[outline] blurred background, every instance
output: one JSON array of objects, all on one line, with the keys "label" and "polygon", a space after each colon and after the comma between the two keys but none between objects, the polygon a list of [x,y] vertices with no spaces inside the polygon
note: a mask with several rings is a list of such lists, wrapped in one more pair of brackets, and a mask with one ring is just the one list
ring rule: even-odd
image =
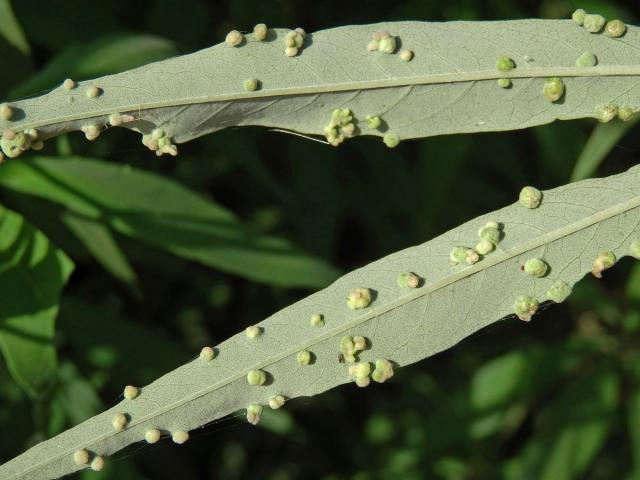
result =
[{"label": "blurred background", "polygon": [[[193,357],[203,345],[214,344],[329,283],[340,274],[408,246],[421,243],[480,214],[513,202],[523,184],[549,189],[584,177],[619,173],[638,162],[640,135],[632,123],[599,125],[587,120],[507,133],[454,136],[402,142],[398,149],[386,149],[378,139],[357,138],[337,148],[259,128],[229,129],[180,146],[180,157],[156,157],[140,144],[140,137],[122,129],[111,129],[91,144],[79,132],[50,141],[38,157],[33,152],[0,166],[0,350],[0,463],[118,402],[124,384],[143,385]],[[266,412],[259,426],[248,425],[242,412],[194,432],[183,447],[164,441],[150,448],[139,443],[108,459],[104,472],[83,472],[68,478],[135,480],[140,479],[404,479],[640,479],[640,265],[625,259],[600,282],[587,277],[565,304],[546,309],[529,324],[506,318],[448,351],[397,372],[393,380],[372,390],[346,385],[316,397],[291,401],[284,410]],[[255,23],[313,31],[333,26],[389,20],[484,20],[534,17],[567,18],[577,6],[634,24],[640,14],[640,4],[620,1],[430,1],[298,1],[112,0],[108,2],[21,0],[0,0],[0,100],[24,98],[57,85],[68,76],[78,80],[123,70],[221,42],[229,28],[250,31]],[[224,219],[226,231],[190,223],[194,211],[211,220]]]}]

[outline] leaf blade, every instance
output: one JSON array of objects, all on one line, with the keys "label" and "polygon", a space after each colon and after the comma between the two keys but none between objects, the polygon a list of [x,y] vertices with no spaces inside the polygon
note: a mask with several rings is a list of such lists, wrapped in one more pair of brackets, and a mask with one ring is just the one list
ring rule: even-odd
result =
[{"label": "leaf blade", "polygon": [[[281,394],[288,398],[313,395],[350,381],[346,365],[336,359],[341,335],[361,335],[369,339],[369,348],[360,354],[360,360],[372,362],[379,358],[389,359],[399,366],[407,365],[446,349],[484,326],[511,315],[514,298],[524,293],[544,302],[547,289],[558,277],[571,286],[591,270],[593,260],[601,250],[611,250],[620,258],[629,254],[630,242],[640,236],[640,166],[620,175],[567,185],[544,193],[544,201],[537,210],[526,209],[517,203],[475,219],[424,244],[395,253],[346,275],[327,288],[275,314],[259,324],[265,331],[258,339],[250,339],[242,332],[218,346],[218,356],[211,362],[192,361],[145,387],[135,403],[119,405],[43,444],[39,445],[0,468],[0,472],[12,479],[69,473],[73,468],[67,460],[79,444],[108,456],[130,442],[140,441],[146,428],[160,428],[167,431],[192,429],[253,403],[265,404],[272,395]],[[498,250],[473,266],[454,268],[449,263],[449,251],[452,246],[476,239],[478,227],[493,219],[503,223],[505,235]],[[365,286],[375,293],[371,307],[353,311],[345,306],[345,293],[355,286]],[[542,256],[552,269],[547,277],[534,279],[523,273],[520,267],[529,256]],[[412,270],[425,278],[425,285],[413,291],[402,290],[395,282],[397,273]],[[109,416],[123,408],[135,418],[127,430],[116,435],[110,427]],[[254,369],[266,369],[270,378],[264,387],[247,386],[246,373]],[[296,353],[304,349],[314,352],[315,363],[305,366],[297,364]],[[326,324],[323,328],[312,327],[308,322],[312,313],[323,313]],[[49,458],[50,462],[38,463],[38,458]]]},{"label": "leaf blade", "polygon": [[[81,84],[79,93],[59,88],[39,98],[15,103],[22,115],[12,124],[0,121],[0,128],[39,128],[44,139],[79,128],[88,121],[106,126],[109,114],[126,112],[136,119],[126,126],[146,134],[159,127],[177,144],[229,126],[256,125],[290,130],[312,135],[322,135],[334,108],[351,108],[363,134],[380,136],[389,131],[404,139],[456,133],[518,129],[563,120],[597,116],[596,108],[609,102],[640,110],[640,89],[636,85],[640,71],[634,46],[640,43],[640,30],[630,25],[623,40],[593,35],[568,20],[519,20],[498,22],[455,22],[443,23],[403,22],[333,28],[309,35],[307,44],[295,58],[285,57],[283,40],[288,31],[274,28],[271,41],[259,42],[247,37],[243,46],[234,49],[223,43],[195,53]],[[413,61],[403,63],[397,56],[366,51],[366,45],[375,30],[388,30],[416,53]],[[567,91],[561,100],[552,104],[541,95],[545,77],[562,76]],[[600,63],[593,67],[575,67],[576,58],[584,51],[594,51]],[[518,67],[509,72],[499,72],[495,66],[498,56],[507,54],[514,58]],[[366,128],[366,115],[383,115],[384,127],[379,130]],[[89,85],[99,85],[105,94],[88,101],[82,90]],[[262,88],[247,93],[242,85],[249,75],[261,81]],[[501,89],[495,81],[502,77],[513,79],[513,89]]]}]

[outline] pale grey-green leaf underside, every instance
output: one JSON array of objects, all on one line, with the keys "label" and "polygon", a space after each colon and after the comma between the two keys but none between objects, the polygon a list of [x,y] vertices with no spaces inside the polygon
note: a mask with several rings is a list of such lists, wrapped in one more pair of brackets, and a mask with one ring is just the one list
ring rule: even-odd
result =
[{"label": "pale grey-green leaf underside", "polygon": [[[142,441],[146,430],[156,428],[167,434],[179,430],[189,431],[252,404],[266,404],[271,397],[280,394],[287,398],[314,395],[349,381],[348,365],[338,361],[339,343],[343,335],[360,335],[368,338],[368,348],[359,355],[360,362],[373,362],[381,358],[388,359],[398,366],[410,364],[448,348],[487,325],[512,314],[514,301],[519,295],[528,295],[544,303],[549,288],[554,281],[561,280],[572,286],[592,269],[592,263],[601,251],[612,251],[619,259],[630,254],[630,245],[640,239],[640,167],[634,167],[626,173],[603,179],[588,180],[547,191],[539,208],[530,210],[517,203],[475,219],[426,243],[397,252],[346,275],[328,287],[282,310],[260,323],[264,334],[253,339],[239,333],[216,347],[217,357],[208,363],[198,359],[180,367],[142,389],[138,399],[121,402],[100,415],[32,448],[22,455],[0,467],[0,477],[6,480],[55,478],[79,469],[71,458],[75,450],[85,448],[94,454],[108,456],[132,443]],[[500,222],[504,236],[497,249],[472,266],[452,266],[449,261],[450,248],[459,245],[474,245],[478,238],[478,229],[490,220]],[[353,287],[367,287],[375,293],[373,303],[362,310],[349,310],[344,299]],[[520,269],[526,260],[535,257],[544,259],[551,269],[544,278],[534,278],[527,275]],[[396,281],[398,273],[413,271],[425,280],[417,289],[401,288]],[[266,371],[269,379],[264,386],[249,386],[245,376],[252,368]],[[119,411],[132,419],[127,429],[116,433],[111,426],[111,417]],[[298,365],[296,353],[304,349],[313,353],[314,361],[309,365]],[[309,320],[316,313],[324,315],[325,327],[311,326]],[[538,314],[533,321],[543,321]]]},{"label": "pale grey-green leaf underside", "polygon": [[[607,103],[640,111],[640,29],[630,25],[622,38],[611,38],[604,34],[593,34],[569,20],[518,20],[514,21],[429,23],[425,22],[403,22],[341,27],[308,34],[298,56],[286,57],[283,40],[289,30],[271,29],[267,41],[257,41],[249,33],[239,48],[223,43],[192,54],[157,62],[128,72],[83,82],[73,91],[60,87],[43,96],[14,102],[15,114],[12,121],[0,121],[0,130],[36,128],[43,139],[90,124],[106,129],[110,113],[130,114],[135,120],[124,126],[146,134],[158,126],[177,144],[229,126],[258,125],[322,136],[334,108],[350,108],[356,120],[356,135],[382,135],[387,131],[403,139],[453,133],[511,130],[563,120],[597,116],[596,109]],[[373,32],[387,30],[398,39],[399,48],[411,49],[416,56],[409,62],[401,61],[400,55],[366,51]],[[545,78],[563,77],[567,93],[554,104],[541,95]],[[503,74],[496,69],[496,60],[504,54],[513,59],[517,68]],[[599,63],[593,67],[576,67],[576,59],[586,51],[595,54]],[[380,129],[370,129],[364,119],[369,115],[378,115],[384,120]],[[247,92],[242,83],[251,77],[260,80],[260,90]],[[96,98],[87,98],[85,91],[88,86],[97,86],[104,92]],[[505,77],[513,81],[512,88],[501,89],[495,80]]]}]

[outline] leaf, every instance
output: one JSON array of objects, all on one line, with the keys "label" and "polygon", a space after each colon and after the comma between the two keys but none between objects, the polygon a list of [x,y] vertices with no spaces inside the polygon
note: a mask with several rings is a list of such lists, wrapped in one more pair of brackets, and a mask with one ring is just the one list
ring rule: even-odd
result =
[{"label": "leaf", "polygon": [[102,222],[120,233],[169,251],[176,255],[260,282],[285,287],[323,287],[337,277],[336,271],[321,259],[300,251],[282,238],[253,233],[241,224],[232,213],[221,206],[196,194],[177,183],[154,174],[123,166],[80,157],[57,158],[35,157],[19,162],[8,162],[0,168],[0,185],[13,190],[42,197],[65,206],[78,216]]},{"label": "leaf", "polygon": [[[348,108],[353,113],[358,134],[383,136],[386,132],[404,139],[454,133],[511,130],[563,120],[600,116],[596,111],[605,103],[640,110],[639,65],[637,59],[640,29],[630,26],[621,40],[593,34],[569,20],[518,20],[514,21],[433,23],[405,22],[340,27],[308,34],[302,49],[293,58],[285,55],[284,39],[290,30],[270,29],[268,41],[260,42],[248,34],[238,48],[223,43],[190,55],[173,58],[119,74],[82,83],[74,91],[60,87],[43,96],[14,103],[16,114],[13,122],[0,121],[0,130],[36,128],[43,140],[90,124],[102,129],[111,114],[124,112],[135,119],[124,126],[146,134],[159,127],[158,136],[170,142],[181,143],[229,126],[260,125],[315,135],[323,135],[335,108]],[[416,57],[407,63],[398,55],[366,51],[373,32],[388,30],[404,48],[411,49]],[[562,76],[566,93],[553,104],[542,95],[545,78]],[[576,67],[576,60],[584,51],[596,54],[599,63],[593,67]],[[510,72],[498,72],[495,61],[506,54],[518,65]],[[378,129],[369,128],[365,120],[368,115],[380,115],[383,123]],[[243,83],[252,77],[259,81],[257,90],[247,92]],[[513,88],[502,89],[496,84],[498,78],[512,78]],[[99,97],[87,98],[84,92],[88,86],[101,88]],[[176,153],[165,145],[164,153]]]},{"label": "leaf", "polygon": [[126,256],[117,243],[109,228],[99,221],[77,215],[72,212],[65,212],[62,216],[62,221],[85,246],[89,251],[102,266],[117,279],[134,288],[135,292],[139,290],[138,280],[135,272],[129,262]]},{"label": "leaf", "polygon": [[554,400],[540,415],[541,420],[533,440],[528,444],[521,456],[506,464],[505,475],[506,480],[516,479],[565,480],[584,478],[585,471],[595,458],[606,440],[614,419],[619,400],[618,393],[620,383],[614,368],[597,368],[591,370],[585,375],[577,379],[575,383],[568,385],[560,397]]},{"label": "leaf", "polygon": [[[282,310],[260,323],[263,333],[254,339],[239,333],[216,347],[217,356],[209,362],[197,358],[143,388],[139,399],[119,404],[88,421],[46,442],[41,443],[0,468],[0,476],[9,480],[51,478],[78,470],[71,460],[74,449],[81,447],[106,456],[142,439],[147,429],[157,428],[166,433],[178,430],[191,430],[254,403],[266,404],[271,397],[280,394],[289,399],[300,396],[310,396],[351,381],[348,373],[349,365],[337,360],[343,335],[366,336],[367,348],[358,355],[361,362],[389,359],[396,367],[413,363],[442,351],[489,324],[512,315],[515,297],[529,295],[543,302],[551,285],[559,278],[571,286],[592,270],[592,263],[600,251],[612,251],[619,259],[629,254],[630,243],[640,237],[640,165],[621,175],[567,185],[544,193],[543,202],[538,209],[528,209],[517,203],[475,219],[431,241],[390,255],[344,276],[327,288]],[[479,228],[490,220],[502,222],[504,237],[497,250],[472,266],[450,266],[449,253],[453,246],[477,242]],[[372,304],[362,309],[350,310],[344,298],[353,287],[367,287],[373,292]],[[544,278],[533,278],[520,271],[524,261],[533,257],[543,257],[551,268]],[[398,287],[397,274],[411,270],[424,278],[424,284],[415,289]],[[118,433],[113,431],[110,420],[114,412],[126,412],[133,419],[127,429]],[[268,374],[264,386],[248,386],[246,373],[259,368]],[[313,353],[313,363],[301,366],[295,358],[302,349]],[[310,317],[317,313],[324,315],[325,327],[311,326]]]},{"label": "leaf", "polygon": [[615,121],[610,123],[602,124],[596,126],[575,164],[574,169],[571,175],[571,181],[578,181],[593,176],[602,162],[620,140],[624,137],[627,132],[637,124],[638,118],[628,122]]},{"label": "leaf", "polygon": [[30,48],[23,31],[13,11],[10,0],[0,0],[0,36],[5,38],[8,43],[12,45],[24,55],[30,55]]},{"label": "leaf", "polygon": [[169,40],[153,35],[112,34],[103,36],[89,42],[68,47],[53,59],[38,73],[20,84],[10,92],[9,98],[21,98],[50,88],[70,77],[74,79],[84,79],[102,75],[120,72],[151,62],[160,60],[173,56],[177,53],[175,45]]},{"label": "leaf", "polygon": [[12,377],[32,396],[36,396],[49,385],[56,369],[56,350],[53,342],[55,318],[57,314],[60,293],[73,268],[72,262],[41,233],[28,223],[18,214],[0,206],[0,291],[2,295],[2,304],[0,308],[0,347]]}]

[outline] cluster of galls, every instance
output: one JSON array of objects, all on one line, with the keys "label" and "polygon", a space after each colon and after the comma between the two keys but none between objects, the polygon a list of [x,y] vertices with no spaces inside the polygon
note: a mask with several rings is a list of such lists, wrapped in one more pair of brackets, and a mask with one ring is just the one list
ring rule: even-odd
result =
[{"label": "cluster of galls", "polygon": [[150,149],[155,152],[158,157],[166,153],[176,157],[178,153],[176,145],[171,143],[171,140],[162,129],[154,129],[151,134],[143,135],[142,143]]},{"label": "cluster of galls", "polygon": [[624,35],[627,29],[625,23],[618,19],[607,21],[602,15],[596,14],[589,14],[583,9],[577,9],[572,13],[572,18],[575,23],[585,28],[589,33],[599,33],[603,31],[603,28],[605,34],[613,38],[618,38]]},{"label": "cluster of galls", "polygon": [[631,120],[637,112],[633,108],[625,106],[619,106],[609,103],[607,104],[599,105],[596,109],[595,113],[598,120],[603,123],[607,123],[616,118],[616,117],[625,122]]},{"label": "cluster of galls", "polygon": [[297,28],[289,32],[286,36],[284,41],[285,47],[285,54],[289,57],[293,57],[297,55],[299,51],[303,46],[306,33],[302,28]]},{"label": "cluster of galls", "polygon": [[332,111],[331,117],[331,121],[325,126],[324,131],[327,140],[331,145],[336,146],[340,145],[345,139],[353,136],[356,130],[352,113],[350,109],[346,108],[342,109],[336,109]]},{"label": "cluster of galls", "polygon": [[27,129],[22,132],[16,132],[10,129],[6,129],[2,134],[0,141],[0,162],[4,160],[5,155],[10,158],[15,158],[30,149],[38,151],[44,147],[44,142],[38,139],[38,132],[34,129]]},{"label": "cluster of galls", "polygon": [[494,251],[501,239],[501,227],[496,221],[488,221],[483,228],[478,229],[478,234],[479,240],[473,248],[461,246],[457,246],[452,249],[450,253],[450,264],[454,266],[464,263],[468,265],[472,265],[478,262],[482,257],[487,255]]},{"label": "cluster of galls", "polygon": [[377,359],[375,363],[375,367],[372,372],[372,364],[369,362],[359,362],[350,366],[348,371],[351,378],[353,378],[357,386],[362,387],[368,386],[372,380],[378,383],[383,383],[388,379],[392,377],[394,373],[392,363],[386,359]]}]

